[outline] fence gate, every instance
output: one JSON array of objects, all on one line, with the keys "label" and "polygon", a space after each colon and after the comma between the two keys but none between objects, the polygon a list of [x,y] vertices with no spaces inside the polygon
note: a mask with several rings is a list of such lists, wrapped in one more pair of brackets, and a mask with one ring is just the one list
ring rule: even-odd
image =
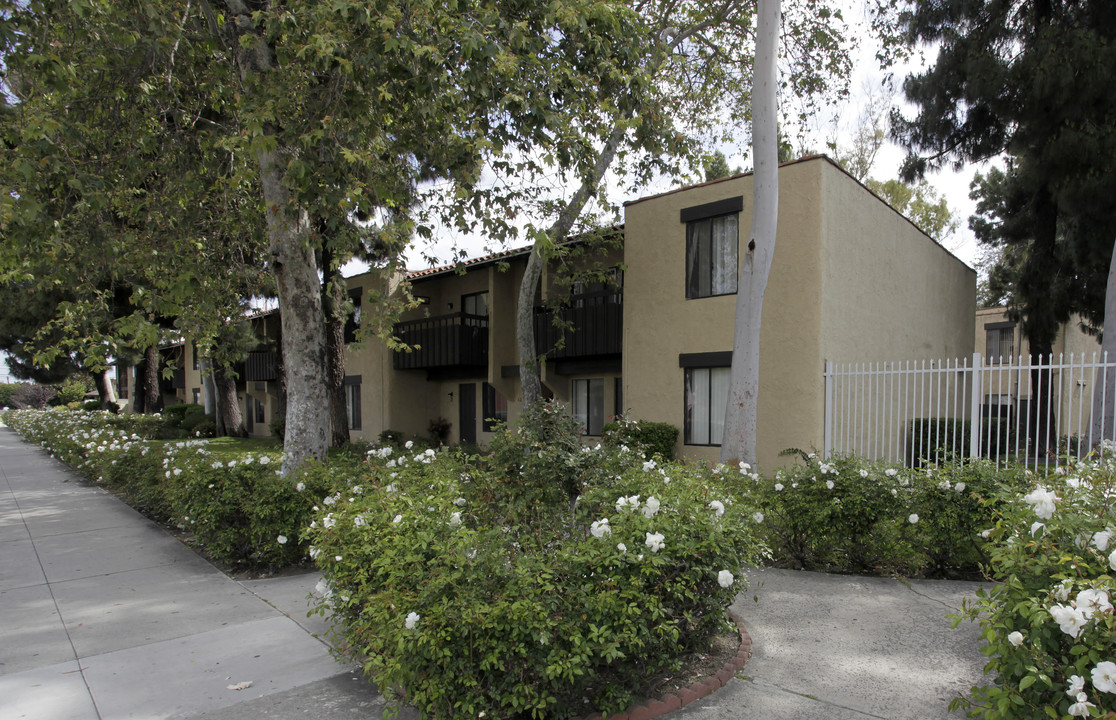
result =
[{"label": "fence gate", "polygon": [[[1022,357],[985,359],[977,352],[971,358],[947,360],[840,364],[825,362],[824,455],[849,454],[916,467],[928,462],[975,457],[994,459],[998,465],[1011,459],[1035,468],[1057,466],[1068,456],[1080,459],[1103,440],[1116,440],[1112,411],[1100,412],[1116,400],[1116,361],[1094,354],[1090,360],[1081,355],[1026,359]],[[1093,401],[1098,403],[1098,418],[1093,422]]]}]

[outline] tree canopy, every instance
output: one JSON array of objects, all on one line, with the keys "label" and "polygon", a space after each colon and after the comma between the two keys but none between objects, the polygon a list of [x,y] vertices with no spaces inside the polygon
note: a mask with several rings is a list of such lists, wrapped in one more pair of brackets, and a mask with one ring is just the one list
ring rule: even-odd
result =
[{"label": "tree canopy", "polygon": [[1116,69],[1116,6],[1104,0],[1014,0],[1007,2],[927,3],[894,0],[878,3],[900,20],[907,50],[926,44],[938,45],[937,61],[926,71],[908,77],[902,85],[907,98],[918,110],[912,119],[893,113],[893,133],[910,152],[903,171],[908,180],[940,167],[1007,157],[1006,169],[992,171],[976,180],[972,193],[981,205],[971,225],[981,241],[1002,250],[991,276],[1004,287],[1034,353],[1048,354],[1060,324],[1078,311],[1095,324],[1099,317],[1116,220],[1106,201],[1116,188],[1116,99],[1107,86]]}]

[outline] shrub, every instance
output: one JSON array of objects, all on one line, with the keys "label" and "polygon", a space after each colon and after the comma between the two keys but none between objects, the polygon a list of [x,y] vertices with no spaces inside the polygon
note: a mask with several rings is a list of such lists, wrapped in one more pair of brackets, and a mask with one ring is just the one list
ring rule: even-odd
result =
[{"label": "shrub", "polygon": [[102,410],[102,403],[98,400],[88,400],[81,404],[80,409],[87,411],[93,412],[97,411]]},{"label": "shrub", "polygon": [[428,428],[428,432],[432,442],[436,445],[444,445],[448,437],[453,423],[448,420],[440,416],[430,421]]},{"label": "shrub", "polygon": [[634,420],[619,417],[613,421],[606,424],[602,429],[602,438],[608,443],[615,446],[624,445],[637,449],[649,460],[657,455],[666,460],[672,460],[679,433],[678,428],[668,423]]},{"label": "shrub", "polygon": [[275,437],[281,441],[285,441],[285,415],[276,414],[269,422],[268,425],[271,435]]},{"label": "shrub", "polygon": [[404,433],[398,430],[386,429],[381,431],[378,437],[378,442],[380,446],[390,445],[395,446],[402,446],[404,441]]},{"label": "shrub", "polygon": [[72,403],[81,403],[84,399],[86,393],[93,389],[91,384],[88,380],[78,376],[71,376],[60,384],[56,386],[56,395],[48,402],[58,405],[68,405]]},{"label": "shrub", "polygon": [[[971,419],[944,418],[922,418],[911,420],[906,441],[906,461],[908,466],[917,468],[926,465],[960,461],[971,457],[970,447]],[[995,417],[981,418],[981,442],[986,448],[985,457],[991,457],[997,447],[1007,452],[1014,444],[1014,423]]]},{"label": "shrub", "polygon": [[1107,459],[1102,462],[1073,463],[1048,477],[1031,476],[1032,487],[1026,495],[1006,486],[998,494],[1000,514],[995,526],[986,531],[990,571],[1000,583],[979,591],[977,601],[966,602],[961,616],[981,622],[987,644],[982,650],[989,658],[985,671],[992,684],[972,688],[968,696],[954,701],[950,708],[965,707],[970,715],[993,720],[1024,717],[1109,717],[1116,708],[1116,621],[1111,604],[1116,568],[1116,522],[1113,517],[1112,498],[1116,491],[1116,464]]},{"label": "shrub", "polygon": [[0,407],[7,408],[13,406],[13,400],[22,383],[0,383]]},{"label": "shrub", "polygon": [[43,409],[57,392],[53,386],[36,383],[19,383],[11,398],[11,405],[16,408],[25,409]]},{"label": "shrub", "polygon": [[327,595],[317,609],[335,613],[337,644],[355,653],[386,694],[398,688],[425,715],[445,717],[562,717],[597,709],[610,713],[627,707],[643,676],[677,666],[676,658],[725,626],[724,608],[741,588],[740,567],[757,559],[752,509],[730,492],[724,478],[699,468],[643,461],[633,452],[582,447],[576,422],[557,406],[542,404],[527,411],[533,418],[495,436],[491,457],[476,457],[448,451],[382,448],[372,454],[361,492],[335,494],[322,508],[309,532]]}]

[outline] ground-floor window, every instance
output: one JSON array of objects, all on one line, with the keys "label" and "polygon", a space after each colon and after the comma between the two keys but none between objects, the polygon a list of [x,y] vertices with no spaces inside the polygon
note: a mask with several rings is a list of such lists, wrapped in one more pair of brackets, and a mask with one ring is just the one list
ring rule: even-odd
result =
[{"label": "ground-floor window", "polygon": [[483,432],[493,432],[498,424],[506,424],[508,419],[508,408],[507,399],[493,386],[486,382],[483,386],[483,418],[482,422]]},{"label": "ground-floor window", "polygon": [[685,368],[685,418],[684,443],[688,445],[709,445],[716,446],[722,444],[723,424],[729,387],[730,367],[699,368]]},{"label": "ground-floor window", "polygon": [[192,402],[196,405],[200,404],[201,400],[201,388],[192,388]]},{"label": "ground-floor window", "polygon": [[604,378],[595,378],[591,379],[576,379],[572,381],[571,396],[572,414],[581,422],[581,429],[584,434],[592,436],[600,435],[604,420]]},{"label": "ground-floor window", "polygon": [[347,376],[344,381],[345,385],[346,411],[350,430],[361,430],[361,376]]},{"label": "ground-floor window", "polygon": [[255,421],[258,423],[265,423],[265,403],[257,398],[255,401]]}]

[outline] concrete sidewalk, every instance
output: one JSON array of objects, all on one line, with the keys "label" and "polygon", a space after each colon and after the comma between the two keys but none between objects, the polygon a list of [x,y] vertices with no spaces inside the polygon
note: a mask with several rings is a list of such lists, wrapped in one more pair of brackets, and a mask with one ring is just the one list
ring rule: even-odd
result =
[{"label": "concrete sidewalk", "polygon": [[[373,685],[331,658],[322,639],[327,625],[320,618],[306,618],[307,596],[318,575],[238,582],[226,577],[157,526],[99,488],[90,485],[7,428],[0,428],[0,716],[5,720],[83,720],[189,718],[203,720],[382,717],[385,704]],[[971,583],[920,580],[909,587],[892,580],[770,570],[752,571],[752,588],[733,604],[753,638],[753,657],[726,687],[668,716],[687,719],[756,718],[784,719],[946,718],[949,699],[980,679],[979,629],[966,623],[954,631],[945,617],[978,587]],[[227,687],[247,680],[252,687],[238,691]],[[418,714],[407,708],[399,717],[411,720]]]}]

